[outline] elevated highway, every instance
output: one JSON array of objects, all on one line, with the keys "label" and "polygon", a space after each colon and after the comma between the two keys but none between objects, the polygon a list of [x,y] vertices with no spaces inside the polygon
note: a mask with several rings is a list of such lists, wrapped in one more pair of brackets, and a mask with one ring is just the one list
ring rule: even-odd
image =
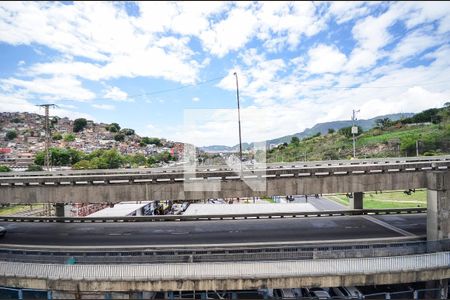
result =
[{"label": "elevated highway", "polygon": [[426,175],[431,171],[449,171],[450,156],[428,158],[401,158],[394,160],[375,160],[297,163],[264,166],[256,165],[240,174],[226,168],[200,169],[194,172],[184,172],[181,168],[172,169],[100,171],[71,171],[51,173],[10,174],[0,177],[0,203],[89,203],[104,202],[115,203],[127,200],[137,201],[152,200],[193,200],[217,198],[264,196],[295,194],[312,194],[360,192],[378,190],[393,190],[427,188],[429,180]]},{"label": "elevated highway", "polygon": [[[265,168],[257,166],[240,174],[227,169],[200,169],[195,172],[184,172],[179,169],[134,171],[84,171],[80,172],[27,174],[23,176],[14,173],[0,178],[0,201],[4,203],[68,202],[116,202],[126,200],[180,200],[268,195],[340,193],[354,192],[353,209],[362,204],[363,191],[427,188],[427,214],[364,216],[291,217],[258,219],[203,221],[100,223],[60,222],[0,222],[9,232],[0,246],[5,261],[0,261],[0,285],[54,290],[73,295],[84,291],[213,290],[325,286],[369,285],[446,279],[450,277],[450,220],[450,156],[432,158],[333,162],[274,165]],[[77,257],[79,264],[72,265],[62,264],[70,257]],[[265,182],[262,190],[252,189],[253,182]],[[423,244],[398,244],[399,241],[416,241]],[[325,244],[344,244],[334,250]],[[394,245],[377,245],[381,239]],[[167,256],[163,259],[155,253],[163,251]]]}]

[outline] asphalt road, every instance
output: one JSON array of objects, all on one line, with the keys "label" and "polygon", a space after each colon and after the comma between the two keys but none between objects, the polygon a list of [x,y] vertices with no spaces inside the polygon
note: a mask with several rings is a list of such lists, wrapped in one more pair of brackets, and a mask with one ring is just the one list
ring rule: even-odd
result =
[{"label": "asphalt road", "polygon": [[331,200],[325,199],[327,198],[322,197],[314,198],[316,197],[312,195],[307,197],[307,199],[303,196],[295,196],[293,202],[296,203],[309,203],[319,210],[345,210],[350,208]]},{"label": "asphalt road", "polygon": [[[4,223],[0,225],[6,227],[8,231],[4,238],[0,239],[0,244],[42,245],[51,246],[94,246],[171,245],[215,244],[240,243],[310,241],[379,238],[399,237],[403,235],[385,226],[380,225],[360,216],[348,217],[289,218],[279,219],[246,220],[179,222],[143,223],[80,223],[76,224],[66,223]],[[397,224],[407,231],[412,231],[416,234],[422,235],[426,234],[426,214],[417,215],[387,216],[382,217],[383,222]]]}]

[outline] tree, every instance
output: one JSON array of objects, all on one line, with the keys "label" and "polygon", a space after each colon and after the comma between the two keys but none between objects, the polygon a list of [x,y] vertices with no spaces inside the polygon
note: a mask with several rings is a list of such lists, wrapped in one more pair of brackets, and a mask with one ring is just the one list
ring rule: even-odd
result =
[{"label": "tree", "polygon": [[53,133],[52,139],[56,141],[57,140],[61,140],[63,138],[61,134],[62,133],[55,133],[54,135]]},{"label": "tree", "polygon": [[4,165],[0,165],[0,172],[10,172],[11,170],[9,167]]},{"label": "tree", "polygon": [[130,135],[134,135],[135,133],[135,131],[133,129],[125,128],[120,131],[120,132],[124,134],[125,135],[129,136]]},{"label": "tree", "polygon": [[107,130],[114,133],[119,132],[121,128],[118,123],[111,123],[110,125],[106,127]]},{"label": "tree", "polygon": [[7,132],[6,135],[6,139],[8,140],[12,140],[16,138],[17,136],[17,135],[16,131],[12,130],[11,130]]},{"label": "tree", "polygon": [[392,121],[388,118],[384,118],[380,119],[377,119],[375,122],[375,127],[380,129],[383,130],[391,126],[392,126]]},{"label": "tree", "polygon": [[295,136],[291,138],[291,144],[293,144],[298,145],[300,141],[301,140],[297,137]]},{"label": "tree", "polygon": [[115,135],[114,138],[115,140],[120,142],[123,141],[124,141],[125,137],[126,136],[122,133],[119,133]]},{"label": "tree", "polygon": [[43,170],[42,166],[34,164],[30,164],[32,165],[29,165],[26,171],[43,171]]},{"label": "tree", "polygon": [[77,118],[79,119],[74,120],[73,130],[74,132],[78,132],[83,131],[87,124],[87,120],[84,118]]},{"label": "tree", "polygon": [[143,137],[140,142],[140,143],[145,145],[152,144],[157,146],[160,147],[162,146],[162,142],[159,138],[155,138]]},{"label": "tree", "polygon": [[335,131],[336,130],[332,128],[328,128],[328,134],[333,134]]},{"label": "tree", "polygon": [[75,141],[75,135],[73,134],[68,134],[64,135],[64,141],[66,142],[70,142]]},{"label": "tree", "polygon": [[[338,133],[342,135],[343,135],[348,138],[352,137],[352,131],[351,133],[352,127],[353,126],[347,126],[349,127],[344,127],[338,130]],[[358,128],[358,133],[354,135],[356,136],[361,135],[359,134],[363,133],[363,128],[359,126],[357,126]]]}]

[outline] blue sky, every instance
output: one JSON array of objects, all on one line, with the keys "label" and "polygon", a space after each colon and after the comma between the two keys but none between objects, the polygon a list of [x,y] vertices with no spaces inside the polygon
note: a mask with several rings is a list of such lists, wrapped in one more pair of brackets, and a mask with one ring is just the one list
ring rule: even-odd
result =
[{"label": "blue sky", "polygon": [[59,106],[50,113],[71,118],[82,117],[105,123],[117,122],[123,127],[133,128],[142,136],[155,136],[192,143],[200,146],[216,144],[234,145],[238,142],[237,127],[235,71],[239,80],[243,142],[259,141],[301,131],[320,122],[349,119],[353,109],[359,110],[358,119],[399,112],[417,112],[430,107],[438,107],[450,100],[450,2],[154,2],[25,2],[0,2],[0,111],[42,112],[35,104],[54,103]]}]

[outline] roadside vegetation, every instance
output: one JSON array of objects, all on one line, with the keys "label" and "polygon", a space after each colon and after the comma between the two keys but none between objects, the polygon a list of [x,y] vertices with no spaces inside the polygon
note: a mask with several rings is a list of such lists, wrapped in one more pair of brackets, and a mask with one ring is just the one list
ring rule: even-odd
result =
[{"label": "roadside vegetation", "polygon": [[[373,158],[407,156],[416,156],[416,146],[418,146],[419,155],[424,156],[450,154],[450,102],[440,109],[430,109],[417,114],[412,117],[399,120],[394,122],[388,119],[378,119],[374,128],[364,132],[360,127],[356,139],[356,154],[358,158]],[[293,137],[290,143],[285,143],[267,152],[267,162],[286,162],[295,161],[351,159],[353,154],[351,127],[346,127],[335,131],[331,128],[326,135],[317,134],[303,139]]]},{"label": "roadside vegetation", "polygon": [[[404,191],[366,192],[364,193],[364,197],[363,204],[365,209],[409,208],[416,207],[427,208],[427,201],[426,190],[417,190],[407,195]],[[335,194],[331,195],[326,195],[326,198],[347,206],[349,205],[349,199],[346,195],[340,194]]]},{"label": "roadside vegetation", "polygon": [[34,210],[39,210],[44,208],[44,204],[24,205],[20,204],[14,205],[9,204],[7,205],[2,205],[0,208],[0,215],[4,216],[17,214],[27,212]]},{"label": "roadside vegetation", "polygon": [[[112,169],[128,167],[141,167],[139,166],[149,167],[156,166],[161,163],[165,163],[176,160],[176,158],[166,151],[146,157],[142,154],[121,155],[116,149],[104,150],[96,150],[90,153],[86,153],[72,148],[50,148],[50,157],[52,166],[70,166],[74,169]],[[35,169],[39,169],[39,166],[44,166],[45,156],[45,151],[41,151],[36,154],[34,162],[36,166]]]}]

